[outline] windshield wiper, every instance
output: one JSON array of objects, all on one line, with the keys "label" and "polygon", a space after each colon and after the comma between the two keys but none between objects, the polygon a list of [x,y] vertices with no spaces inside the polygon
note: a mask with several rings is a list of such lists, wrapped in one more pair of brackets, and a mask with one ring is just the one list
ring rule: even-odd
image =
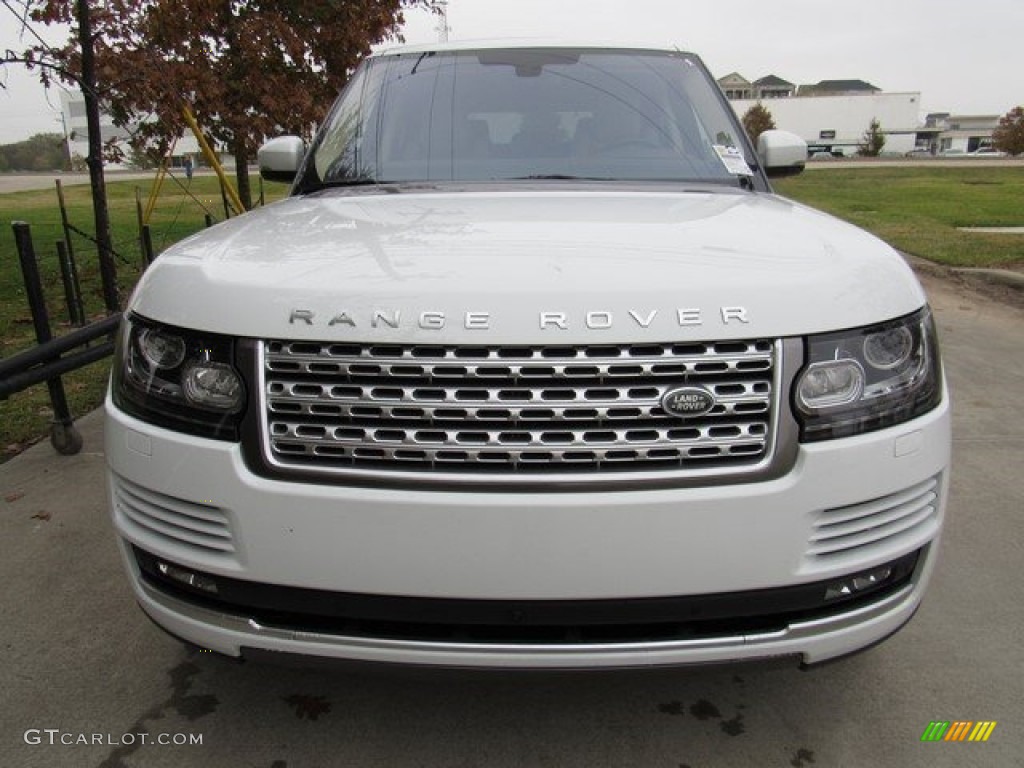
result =
[{"label": "windshield wiper", "polygon": [[382,181],[365,177],[360,178],[339,179],[321,182],[321,188],[336,187],[367,186],[371,186],[388,184],[393,182]]},{"label": "windshield wiper", "polygon": [[590,177],[562,174],[537,174],[518,177],[511,177],[506,180],[573,180],[596,181],[612,181],[613,179],[606,177]]}]

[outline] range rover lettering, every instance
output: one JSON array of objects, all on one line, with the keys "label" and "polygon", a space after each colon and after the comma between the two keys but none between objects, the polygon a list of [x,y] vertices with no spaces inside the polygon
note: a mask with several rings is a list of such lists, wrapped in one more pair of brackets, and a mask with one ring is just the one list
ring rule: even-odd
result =
[{"label": "range rover lettering", "polygon": [[143,611],[175,637],[231,657],[262,651],[417,665],[518,668],[638,667],[786,657],[810,665],[866,648],[900,629],[918,608],[935,565],[948,487],[950,411],[932,316],[918,281],[896,251],[862,230],[774,195],[769,178],[802,170],[807,146],[795,135],[769,130],[753,145],[698,56],[675,50],[507,42],[402,47],[369,56],[355,72],[308,146],[299,137],[272,138],[258,154],[263,176],[292,183],[288,197],[169,247],[144,274],[126,309],[105,412],[112,517],[129,580]]}]

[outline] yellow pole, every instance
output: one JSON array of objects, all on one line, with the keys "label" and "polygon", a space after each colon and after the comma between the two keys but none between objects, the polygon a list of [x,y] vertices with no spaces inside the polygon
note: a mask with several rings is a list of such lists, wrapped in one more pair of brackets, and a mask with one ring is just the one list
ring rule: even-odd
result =
[{"label": "yellow pole", "polygon": [[148,224],[155,207],[157,199],[159,196],[166,173],[166,165],[162,162],[157,172],[144,212],[143,219],[143,224]]},{"label": "yellow pole", "polygon": [[224,190],[230,204],[237,214],[245,213],[245,209],[236,191],[229,182],[222,166],[199,127],[195,117],[187,104],[183,108],[183,114],[186,121],[196,138],[202,153],[217,175],[221,185]]},{"label": "yellow pole", "polygon": [[173,155],[173,151],[176,144],[176,140],[171,146],[170,150],[161,160],[153,186],[144,211],[143,220],[144,225],[149,224],[152,214],[154,210],[164,181],[168,172],[168,166],[169,160]]}]

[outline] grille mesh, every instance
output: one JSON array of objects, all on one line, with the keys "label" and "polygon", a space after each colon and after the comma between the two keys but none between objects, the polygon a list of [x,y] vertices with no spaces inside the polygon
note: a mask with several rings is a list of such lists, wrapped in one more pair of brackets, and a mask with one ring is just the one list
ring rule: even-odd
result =
[{"label": "grille mesh", "polygon": [[[776,348],[765,340],[716,343],[525,347],[368,345],[287,341],[264,341],[262,381],[268,447],[272,461],[283,466],[418,471],[516,473],[634,471],[758,463],[765,456],[770,440]],[[701,386],[714,395],[715,405],[708,414],[686,419],[666,413],[660,403],[665,392],[681,386]]]}]

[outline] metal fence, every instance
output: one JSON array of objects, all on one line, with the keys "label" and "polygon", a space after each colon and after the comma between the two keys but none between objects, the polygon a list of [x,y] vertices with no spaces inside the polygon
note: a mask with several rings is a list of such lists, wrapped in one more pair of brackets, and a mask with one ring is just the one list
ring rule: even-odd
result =
[{"label": "metal fence", "polygon": [[120,311],[86,324],[74,259],[62,241],[58,246],[65,297],[71,322],[80,327],[60,337],[54,338],[29,224],[15,221],[12,226],[37,343],[35,347],[0,360],[0,400],[41,382],[46,382],[54,415],[50,433],[51,444],[60,454],[76,454],[82,447],[81,435],[74,425],[61,376],[111,355],[115,345],[114,339],[121,319]]}]

